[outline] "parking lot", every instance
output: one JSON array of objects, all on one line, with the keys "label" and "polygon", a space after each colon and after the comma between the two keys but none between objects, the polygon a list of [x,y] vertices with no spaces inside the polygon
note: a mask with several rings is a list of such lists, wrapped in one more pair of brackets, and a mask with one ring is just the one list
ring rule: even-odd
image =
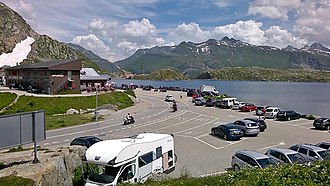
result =
[{"label": "parking lot", "polygon": [[[312,120],[301,119],[288,121],[277,121],[273,119],[265,119],[268,127],[265,132],[261,132],[257,137],[244,137],[238,141],[227,141],[221,138],[210,135],[210,129],[222,123],[232,122],[239,119],[254,116],[254,112],[241,112],[228,109],[223,109],[210,107],[196,106],[193,105],[190,98],[184,96],[183,99],[179,99],[179,93],[173,92],[171,93],[178,101],[179,111],[159,118],[154,118],[152,120],[133,127],[129,130],[118,131],[117,135],[122,136],[126,136],[130,133],[148,132],[167,133],[173,133],[175,137],[175,141],[176,153],[178,157],[177,168],[173,175],[176,176],[186,172],[193,176],[199,176],[219,173],[230,169],[231,156],[238,150],[254,150],[265,153],[268,148],[278,146],[285,147],[289,147],[294,144],[301,143],[310,143],[314,144],[321,141],[330,141],[329,131],[315,130],[312,125]],[[142,99],[146,99],[145,94],[156,99],[163,100],[167,93],[138,92]]]}]

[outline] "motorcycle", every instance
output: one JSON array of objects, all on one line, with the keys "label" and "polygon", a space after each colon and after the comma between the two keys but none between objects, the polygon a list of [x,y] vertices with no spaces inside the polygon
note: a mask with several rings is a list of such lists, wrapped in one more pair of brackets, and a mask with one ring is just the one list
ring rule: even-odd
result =
[{"label": "motorcycle", "polygon": [[124,117],[124,125],[131,124],[135,123],[135,118],[134,120],[133,116],[128,117],[130,118],[126,117]]},{"label": "motorcycle", "polygon": [[176,104],[172,106],[173,111],[172,109],[172,111],[175,112],[177,111],[177,105]]}]

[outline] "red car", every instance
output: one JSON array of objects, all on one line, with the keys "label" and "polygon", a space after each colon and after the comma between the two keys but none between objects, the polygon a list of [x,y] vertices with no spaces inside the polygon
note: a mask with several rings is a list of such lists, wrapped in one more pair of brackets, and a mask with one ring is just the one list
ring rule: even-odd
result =
[{"label": "red car", "polygon": [[247,103],[246,105],[241,107],[240,110],[240,111],[244,112],[248,112],[255,111],[257,108],[258,107],[253,104],[251,104]]}]

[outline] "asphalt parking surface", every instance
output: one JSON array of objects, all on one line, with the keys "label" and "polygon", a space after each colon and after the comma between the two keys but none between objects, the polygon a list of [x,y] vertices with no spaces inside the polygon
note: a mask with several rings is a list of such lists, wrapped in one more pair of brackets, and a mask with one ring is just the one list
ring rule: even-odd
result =
[{"label": "asphalt parking surface", "polygon": [[[188,173],[192,176],[201,176],[220,173],[230,169],[231,158],[234,153],[239,150],[254,150],[264,153],[271,147],[289,147],[294,144],[301,143],[310,143],[314,144],[323,141],[330,141],[330,134],[328,131],[316,130],[312,126],[313,121],[304,119],[288,121],[278,121],[271,119],[266,119],[267,127],[266,131],[261,133],[256,137],[244,137],[238,141],[226,141],[221,138],[210,135],[211,128],[217,126],[222,123],[232,122],[238,119],[254,116],[254,112],[240,112],[236,110],[224,109],[210,107],[194,106],[190,97],[186,97],[185,93],[182,93],[183,99],[179,98],[181,92],[162,92],[144,91],[137,89],[136,94],[140,103],[135,106],[112,113],[109,115],[104,116],[105,120],[88,124],[49,131],[47,131],[47,139],[39,142],[38,145],[43,146],[59,146],[68,145],[74,137],[89,135],[94,135],[104,139],[112,139],[130,136],[143,132],[170,133],[175,135],[175,151],[177,158],[176,170],[168,176],[177,177],[184,173]],[[171,103],[163,101],[167,94],[173,95],[178,103],[178,111],[173,113],[171,107]],[[129,112],[136,118],[136,123],[129,125],[123,125],[123,117]]]}]

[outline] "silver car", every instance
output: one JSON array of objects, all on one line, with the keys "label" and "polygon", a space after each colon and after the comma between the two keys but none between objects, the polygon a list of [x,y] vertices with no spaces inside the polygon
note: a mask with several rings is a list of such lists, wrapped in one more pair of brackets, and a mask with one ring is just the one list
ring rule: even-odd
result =
[{"label": "silver car", "polygon": [[301,153],[303,154],[321,161],[325,159],[327,154],[327,150],[323,148],[319,147],[315,145],[309,144],[297,144],[292,146],[291,145],[290,149]]},{"label": "silver car", "polygon": [[232,157],[231,165],[234,171],[237,171],[243,168],[265,168],[271,166],[275,166],[277,165],[275,161],[266,155],[263,154],[255,151],[245,150],[241,150],[243,151],[237,151]]},{"label": "silver car", "polygon": [[238,120],[232,123],[236,125],[243,131],[245,137],[247,135],[257,136],[259,134],[260,130],[259,125],[253,121],[249,120]]},{"label": "silver car", "polygon": [[292,165],[295,164],[299,164],[310,165],[315,159],[302,154],[296,151],[290,149],[280,148],[271,148],[264,154],[270,157],[276,162],[282,165],[286,165],[288,164]]}]

